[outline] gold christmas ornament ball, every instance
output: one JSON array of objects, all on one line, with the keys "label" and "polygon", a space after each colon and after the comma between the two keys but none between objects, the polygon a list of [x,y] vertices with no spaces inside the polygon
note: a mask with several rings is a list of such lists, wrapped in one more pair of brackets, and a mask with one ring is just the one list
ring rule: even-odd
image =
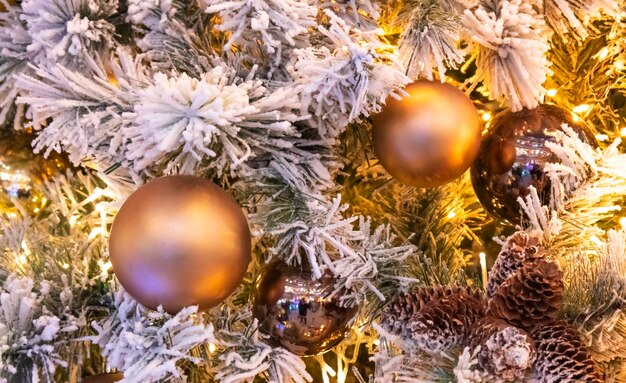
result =
[{"label": "gold christmas ornament ball", "polygon": [[105,373],[101,374],[95,375],[88,377],[84,378],[81,383],[112,383],[117,382],[123,379],[123,374],[119,373]]},{"label": "gold christmas ornament ball", "polygon": [[315,355],[328,351],[342,341],[351,327],[359,307],[343,307],[339,305],[340,295],[334,293],[336,280],[327,274],[314,281],[310,273],[288,265],[281,261],[276,261],[266,266],[257,280],[252,298],[252,308],[254,317],[259,321],[259,330],[269,336],[270,342],[278,347],[282,347],[299,356]]},{"label": "gold christmas ornament ball", "polygon": [[60,174],[71,166],[68,158],[55,152],[50,153],[47,157],[33,152],[32,142],[36,136],[28,132],[16,132],[12,131],[0,133],[0,185],[4,199],[17,199],[32,210],[36,207],[36,203],[42,201],[38,194],[40,185],[46,180]]},{"label": "gold christmas ornament ball", "polygon": [[423,80],[419,80],[405,87],[407,95],[399,100],[389,97],[381,112],[373,117],[373,142],[375,152],[384,168],[394,177],[405,184],[421,187],[433,187],[445,184],[461,176],[469,167],[477,155],[481,138],[481,123],[477,110],[469,98],[460,90],[450,84]]},{"label": "gold christmas ornament ball", "polygon": [[160,178],[146,184],[133,193],[125,202],[115,218],[110,234],[109,245],[110,257],[114,272],[122,285],[138,302],[154,310],[160,305],[168,312],[175,313],[188,306],[197,305],[201,311],[216,306],[233,293],[242,280],[251,259],[251,235],[245,215],[235,200],[221,188],[209,181],[197,177],[180,175]]}]

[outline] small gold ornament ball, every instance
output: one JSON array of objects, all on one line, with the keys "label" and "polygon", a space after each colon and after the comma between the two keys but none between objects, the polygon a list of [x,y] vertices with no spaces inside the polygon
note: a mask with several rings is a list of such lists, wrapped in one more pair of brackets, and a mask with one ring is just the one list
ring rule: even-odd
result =
[{"label": "small gold ornament ball", "polygon": [[36,135],[28,132],[16,132],[12,131],[0,133],[0,186],[2,190],[3,199],[17,199],[31,210],[37,207],[36,202],[41,200],[39,193],[41,184],[46,180],[58,175],[67,169],[72,168],[68,158],[55,152],[50,153],[48,157],[33,152],[32,142]]},{"label": "small gold ornament ball", "polygon": [[421,187],[433,187],[445,184],[461,176],[469,167],[478,153],[481,137],[481,123],[477,110],[469,98],[460,90],[450,84],[422,80],[418,80],[404,89],[408,94],[399,100],[389,97],[382,111],[373,117],[373,138],[374,150],[384,168],[395,178],[406,184]]},{"label": "small gold ornament ball", "polygon": [[170,176],[157,179],[141,187],[128,198],[116,216],[111,231],[109,242],[110,256],[114,272],[122,285],[137,301],[147,307],[155,309],[160,305],[168,312],[175,313],[190,305],[198,305],[200,310],[206,310],[217,305],[233,293],[242,280],[251,259],[251,235],[245,215],[235,200],[221,188],[206,180],[191,176]]},{"label": "small gold ornament ball", "polygon": [[104,374],[100,374],[84,378],[81,383],[112,383],[117,382],[123,379],[123,374],[119,373],[102,373]]}]

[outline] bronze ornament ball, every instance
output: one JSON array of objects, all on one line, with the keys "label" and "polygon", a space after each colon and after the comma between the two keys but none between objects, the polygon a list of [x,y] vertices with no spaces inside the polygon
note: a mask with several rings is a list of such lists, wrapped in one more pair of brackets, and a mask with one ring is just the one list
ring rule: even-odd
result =
[{"label": "bronze ornament ball", "polygon": [[420,187],[433,187],[442,185],[459,177],[468,169],[478,152],[481,138],[481,121],[477,111],[471,100],[460,90],[449,84],[423,80],[418,80],[404,89],[408,94],[399,100],[389,97],[381,112],[373,117],[373,143],[375,152],[382,165],[392,176],[405,184]]},{"label": "bronze ornament ball", "polygon": [[252,298],[253,315],[259,322],[261,332],[269,336],[271,343],[275,346],[282,347],[299,356],[315,355],[328,351],[342,341],[351,327],[358,310],[357,306],[351,307],[339,307],[339,296],[331,296],[334,290],[335,279],[328,275],[316,280],[312,279],[310,273],[304,272],[281,261],[276,261],[266,266],[257,280]]},{"label": "bronze ornament ball", "polygon": [[532,110],[525,109],[519,112],[503,111],[493,118],[488,131],[483,139],[478,156],[471,168],[471,177],[474,190],[480,202],[487,212],[497,219],[506,220],[513,224],[519,224],[522,219],[521,209],[517,199],[528,195],[530,186],[535,187],[543,203],[547,205],[550,199],[551,187],[550,182],[544,171],[545,164],[552,162],[558,162],[558,158],[546,147],[546,143],[556,139],[550,134],[562,130],[561,125],[565,123],[573,129],[583,141],[595,147],[597,143],[591,131],[581,122],[574,121],[572,113],[560,107],[549,104],[543,104]]},{"label": "bronze ornament ball", "polygon": [[144,306],[155,310],[160,304],[168,312],[175,313],[190,305],[198,305],[201,311],[216,306],[233,293],[242,280],[251,259],[251,235],[245,215],[235,200],[221,188],[209,181],[197,177],[180,175],[159,178],[141,187],[126,200],[114,220],[109,241],[110,257],[115,274],[128,293]]}]

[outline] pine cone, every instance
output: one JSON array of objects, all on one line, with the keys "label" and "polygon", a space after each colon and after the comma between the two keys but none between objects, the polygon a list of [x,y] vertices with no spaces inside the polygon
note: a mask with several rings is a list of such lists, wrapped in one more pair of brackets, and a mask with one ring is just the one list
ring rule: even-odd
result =
[{"label": "pine cone", "polygon": [[564,322],[554,322],[534,329],[530,334],[536,345],[537,351],[537,358],[533,367],[533,379],[538,382],[545,383],[602,383],[603,381],[592,359],[591,354],[587,348],[582,342],[578,331],[572,326]]},{"label": "pine cone", "polygon": [[463,293],[469,294],[478,298],[479,292],[472,290],[468,290],[462,287],[446,285],[420,287],[406,293],[402,292],[397,293],[384,307],[381,317],[381,324],[384,329],[397,335],[401,335],[405,337],[410,336],[408,332],[408,323],[428,302],[456,294]]},{"label": "pine cone", "polygon": [[428,302],[409,324],[411,335],[420,349],[430,352],[442,352],[464,343],[474,323],[484,315],[484,306],[481,300],[466,292],[461,292]]},{"label": "pine cone", "polygon": [[524,377],[528,369],[532,366],[535,354],[534,342],[524,330],[513,326],[500,319],[490,317],[486,317],[479,320],[474,326],[469,338],[469,345],[473,351],[478,346],[482,347],[478,353],[478,363],[481,370],[490,374],[494,381],[510,382]]},{"label": "pine cone", "polygon": [[545,255],[545,249],[540,244],[540,239],[525,232],[517,232],[508,237],[489,273],[487,292],[489,297],[493,296],[501,284],[510,276],[521,268],[525,262],[543,258]]},{"label": "pine cone", "polygon": [[562,305],[562,296],[564,288],[563,275],[557,264],[543,260],[528,262],[517,272],[509,277],[498,289],[489,302],[488,307],[489,315],[500,318],[515,326],[527,329],[537,325],[548,323],[554,320]]}]

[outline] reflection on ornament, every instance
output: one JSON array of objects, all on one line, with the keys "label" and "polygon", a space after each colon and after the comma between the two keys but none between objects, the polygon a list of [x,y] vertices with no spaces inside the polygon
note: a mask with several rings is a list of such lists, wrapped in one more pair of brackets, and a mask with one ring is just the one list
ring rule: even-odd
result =
[{"label": "reflection on ornament", "polygon": [[545,104],[531,110],[524,110],[517,112],[505,111],[499,114],[492,120],[489,130],[483,139],[478,156],[471,168],[472,183],[477,196],[484,208],[494,217],[507,220],[518,225],[523,217],[517,199],[528,194],[531,186],[535,187],[544,204],[548,204],[550,196],[550,182],[543,169],[547,163],[559,161],[557,157],[546,147],[546,142],[555,140],[552,134],[562,129],[561,125],[565,123],[575,130],[581,139],[593,146],[598,146],[592,133],[581,123],[575,122],[570,112],[555,105]]},{"label": "reflection on ornament", "polygon": [[206,310],[217,305],[234,292],[241,282],[251,259],[251,235],[245,215],[235,200],[221,188],[206,180],[191,176],[170,176],[157,179],[141,187],[127,199],[115,218],[110,234],[109,245],[110,257],[113,269],[122,286],[140,303],[155,310],[160,304],[168,312],[175,313],[188,306],[198,305],[200,310]]},{"label": "reflection on ornament", "polygon": [[481,137],[481,121],[478,113],[472,102],[463,92],[451,85],[444,83],[420,80],[408,85],[404,90],[409,94],[400,100],[389,97],[382,111],[373,117],[373,141],[375,152],[384,168],[394,177],[406,184],[421,187],[432,187],[441,185],[451,181],[460,176],[467,170],[477,154]]},{"label": "reflection on ornament", "polygon": [[272,343],[300,356],[319,354],[329,350],[342,341],[350,328],[357,312],[357,307],[339,307],[339,296],[332,294],[335,288],[335,279],[327,275],[313,281],[310,274],[281,262],[274,262],[266,266],[256,282],[252,301],[253,313],[260,323],[260,330],[270,337]]},{"label": "reflection on ornament", "polygon": [[11,197],[18,198],[28,198],[30,195],[33,180],[21,171],[12,172],[10,167],[0,162],[0,182],[4,191]]},{"label": "reflection on ornament", "polygon": [[32,211],[41,207],[40,202],[45,199],[38,192],[38,187],[46,180],[59,174],[71,166],[67,157],[52,152],[46,159],[43,155],[33,153],[32,142],[35,136],[26,132],[11,132],[0,134],[0,186],[6,198],[1,199],[17,199]]}]

